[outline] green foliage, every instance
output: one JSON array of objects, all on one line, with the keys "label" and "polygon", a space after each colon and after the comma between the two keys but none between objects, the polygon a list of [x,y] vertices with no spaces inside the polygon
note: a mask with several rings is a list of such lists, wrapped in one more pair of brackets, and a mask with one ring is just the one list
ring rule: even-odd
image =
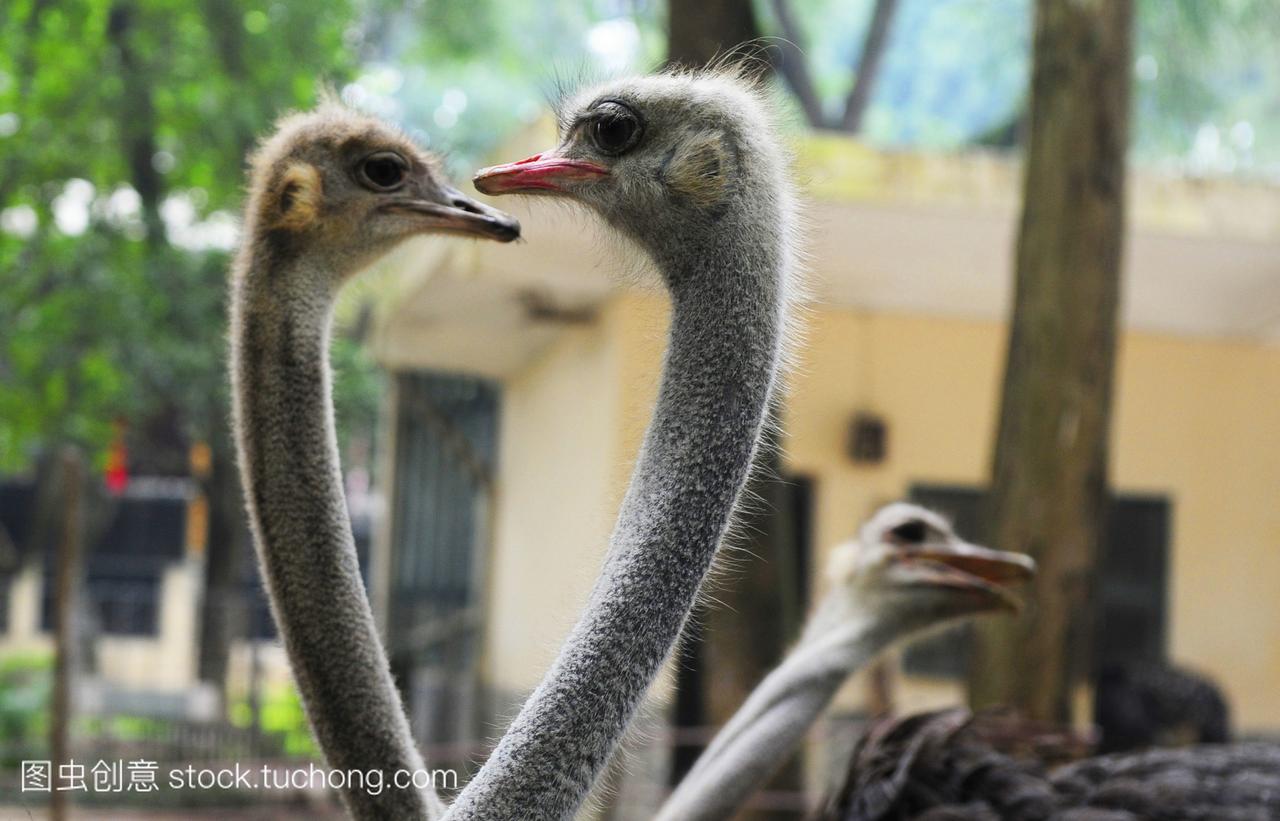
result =
[{"label": "green foliage", "polygon": [[[262,701],[260,709],[261,730],[265,733],[280,736],[285,754],[295,757],[319,757],[319,751],[314,742],[298,693],[293,685],[272,689]],[[230,715],[232,723],[242,728],[248,728],[252,722],[252,709],[247,701],[242,700],[231,704]]]},{"label": "green foliage", "polygon": [[[49,708],[52,692],[53,654],[29,652],[8,655],[0,659],[0,768],[8,770],[17,767],[21,760],[47,757],[49,726]],[[261,704],[261,729],[266,734],[278,736],[286,755],[302,758],[318,758],[319,752],[315,745],[296,689],[291,684],[269,690]],[[166,719],[124,715],[83,717],[75,722],[76,736],[94,739],[109,739],[113,742],[148,742],[172,736],[171,722]],[[237,727],[246,728],[252,723],[249,704],[243,700],[231,704],[231,721]]]},{"label": "green foliage", "polygon": [[[182,441],[205,437],[226,448],[225,273],[243,181],[243,157],[280,111],[314,104],[318,83],[333,84],[348,101],[401,121],[446,157],[454,174],[465,175],[513,129],[541,114],[558,74],[591,76],[603,58],[587,36],[602,22],[633,38],[638,61],[654,62],[661,53],[655,0],[643,0],[625,9],[574,0],[532,4],[487,0],[468,3],[376,0],[64,0],[13,0],[0,13],[0,316],[0,472],[22,469],[49,442],[74,439],[101,458],[118,418],[129,420],[133,453],[150,459],[145,469],[182,471]],[[349,425],[371,425],[381,385],[367,356],[342,341],[336,347],[338,417]],[[156,442],[172,445],[166,453],[156,452]]]},{"label": "green foliage", "polygon": [[5,230],[0,232],[0,314],[6,327],[0,334],[0,471],[23,468],[41,443],[73,439],[100,453],[120,416],[145,425],[159,418],[189,437],[208,437],[222,426],[225,409],[225,281],[230,218],[240,199],[245,153],[281,110],[313,103],[317,78],[341,80],[353,72],[356,57],[345,44],[357,12],[349,2],[213,0],[193,4],[171,0],[69,0],[59,3],[23,0],[6,5],[0,37],[0,134],[0,206]]},{"label": "green foliage", "polygon": [[91,737],[108,738],[115,742],[145,742],[169,736],[172,722],[166,719],[125,715],[110,715],[112,716],[90,717],[82,722],[83,728]]},{"label": "green foliage", "polygon": [[376,421],[386,389],[385,375],[376,365],[368,349],[357,340],[341,335],[334,337],[331,349],[331,358],[334,375],[334,387],[335,418],[339,433],[340,445],[345,453],[350,431],[369,427],[370,419]]},{"label": "green foliage", "polygon": [[48,732],[48,709],[52,688],[52,656],[46,653],[25,653],[7,656],[0,661],[0,767],[8,770],[16,766],[25,758],[36,758],[46,749]]},{"label": "green foliage", "polygon": [[1280,179],[1280,3],[1275,0],[1223,0],[1211,3],[1200,0],[1138,0],[1133,148],[1141,160],[1164,165],[1175,163],[1194,172],[1227,173],[1239,170],[1265,173]]},{"label": "green foliage", "polygon": [[[1280,176],[1280,48],[1280,0],[1135,0],[1135,64],[1133,152],[1140,161],[1199,172],[1243,172]],[[901,0],[862,136],[878,144],[939,149],[960,148],[1020,117],[1028,88],[1033,4],[1030,0]],[[801,28],[817,88],[826,106],[838,109],[851,87],[865,31],[871,16],[873,0],[790,0]]]},{"label": "green foliage", "polygon": [[534,3],[499,0],[389,2],[382,0],[371,7],[361,46],[367,60],[346,95],[407,124],[431,149],[443,152],[451,174],[463,178],[488,159],[507,135],[542,115],[562,92],[621,71],[644,70],[661,63],[665,53],[664,0],[634,0],[625,4],[595,0],[550,0]]},{"label": "green foliage", "polygon": [[[553,0],[549,2],[409,0],[9,0],[0,17],[0,471],[21,470],[44,443],[74,439],[100,455],[118,418],[129,419],[142,452],[159,440],[210,438],[225,443],[225,273],[243,181],[243,156],[281,110],[313,104],[318,83],[331,83],[349,101],[398,120],[444,156],[456,177],[484,162],[510,132],[537,117],[561,91],[610,73],[650,67],[663,59],[666,4],[663,0]],[[1137,0],[1134,152],[1140,160],[1200,171],[1280,171],[1280,0]],[[1031,0],[901,0],[865,126],[865,136],[878,144],[959,148],[1017,118],[1024,104],[1030,43]],[[873,0],[792,0],[819,93],[832,109],[839,107],[850,86]],[[367,357],[343,341],[336,349],[340,421],[367,426],[382,388]],[[767,2],[756,2],[766,32],[774,31]]]}]

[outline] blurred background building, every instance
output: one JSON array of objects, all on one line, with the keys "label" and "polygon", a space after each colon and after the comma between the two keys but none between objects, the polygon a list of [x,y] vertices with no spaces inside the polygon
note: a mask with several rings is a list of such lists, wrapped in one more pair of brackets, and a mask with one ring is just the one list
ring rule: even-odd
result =
[{"label": "blurred background building", "polygon": [[[391,286],[373,338],[375,356],[394,374],[385,478],[393,518],[374,551],[376,606],[397,616],[391,631],[456,636],[448,620],[464,616],[476,639],[455,672],[467,693],[477,675],[497,704],[477,727],[510,710],[535,686],[585,601],[655,395],[666,315],[665,297],[632,275],[626,251],[569,215],[533,205],[516,207],[529,239],[516,248],[476,244],[435,255],[408,248],[387,263]],[[1096,662],[1175,660],[1212,673],[1230,694],[1240,729],[1257,735],[1280,732],[1280,707],[1273,696],[1280,660],[1255,651],[1280,637],[1280,614],[1262,590],[1278,564],[1274,488],[1280,486],[1280,439],[1272,434],[1272,397],[1280,396],[1280,326],[1272,309],[1280,300],[1280,195],[1271,185],[1138,174],[1132,182],[1128,299],[1119,371],[1113,507],[1100,569]],[[987,434],[994,427],[1017,198],[1017,165],[988,151],[947,157],[875,151],[848,139],[818,136],[797,144],[799,178],[808,181],[814,298],[781,415],[781,495],[770,493],[767,513],[791,529],[792,563],[786,574],[800,600],[822,586],[823,557],[885,500],[911,497],[952,515],[964,533],[979,533],[978,509],[988,470]],[[906,711],[963,702],[964,641],[947,634],[906,653],[897,707]],[[438,631],[402,623],[400,597],[411,589],[416,600],[448,602]],[[502,156],[529,155],[554,138],[547,126],[518,140]],[[418,587],[414,571],[459,566],[444,590]],[[439,676],[438,646],[402,646]],[[853,681],[844,706],[864,707],[866,681]],[[471,550],[458,554],[458,527],[471,534]],[[882,441],[870,453],[858,452],[865,435]],[[463,523],[434,519],[439,510],[453,510]],[[438,529],[416,527],[418,515]]]},{"label": "blurred background building", "polygon": [[[401,122],[463,181],[477,165],[529,155],[555,142],[545,100],[591,78],[709,54],[753,37],[771,37],[772,91],[786,112],[808,224],[811,301],[780,413],[778,445],[738,539],[757,558],[717,584],[726,608],[708,607],[652,696],[631,766],[607,812],[641,818],[792,637],[822,582],[823,557],[879,503],[910,496],[954,516],[962,533],[978,537],[1001,393],[1025,139],[1030,0],[903,0],[730,2],[319,2],[172,4],[136,0],[17,3],[0,28],[0,682],[0,813],[8,811],[19,760],[47,756],[56,616],[62,606],[75,624],[72,751],[84,758],[143,756],[165,762],[310,761],[315,754],[257,578],[227,427],[223,302],[245,154],[280,110],[311,105],[325,82],[347,102]],[[511,247],[436,240],[409,243],[347,289],[337,318],[334,351],[340,444],[362,568],[416,735],[434,764],[469,771],[546,669],[592,585],[656,389],[666,318],[665,296],[632,251],[582,214],[504,201],[524,223],[526,241]],[[1111,437],[1111,508],[1097,571],[1090,662],[1079,674],[1077,721],[1087,722],[1090,677],[1110,661],[1173,661],[1206,672],[1223,687],[1241,735],[1280,736],[1280,610],[1274,581],[1280,577],[1280,443],[1275,418],[1280,386],[1280,8],[1275,0],[1214,4],[1137,0],[1123,316]],[[840,756],[824,739],[865,713],[963,702],[969,630],[919,644],[848,687],[803,767],[782,776],[776,806],[792,811]],[[64,445],[75,446],[87,478],[77,501],[58,465]],[[56,578],[65,559],[79,595],[59,597]],[[80,523],[79,559],[62,550],[71,521]],[[302,813],[333,812],[327,796],[286,796],[316,803]],[[182,808],[216,799],[185,793],[165,800]],[[259,795],[217,798],[253,807]]]}]

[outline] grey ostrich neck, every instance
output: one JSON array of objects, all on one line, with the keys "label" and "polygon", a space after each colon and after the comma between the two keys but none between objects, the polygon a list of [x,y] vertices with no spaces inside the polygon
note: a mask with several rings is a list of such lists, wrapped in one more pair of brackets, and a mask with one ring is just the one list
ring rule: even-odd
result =
[{"label": "grey ostrich neck", "polygon": [[823,599],[799,642],[779,666],[769,673],[710,743],[659,812],[657,821],[706,821],[729,818],[787,759],[848,677],[872,659],[900,633],[886,620],[852,606],[839,592]]},{"label": "grey ostrich neck", "polygon": [[571,817],[590,789],[676,639],[726,529],[752,461],[778,367],[789,251],[786,245],[786,214],[780,213],[777,196],[763,196],[764,205],[723,214],[721,221],[685,243],[674,237],[648,243],[672,295],[673,311],[669,342],[657,404],[614,530],[604,566],[585,610],[552,667],[481,770],[452,807],[448,818],[559,819]]},{"label": "grey ostrich neck", "polygon": [[331,769],[383,772],[380,794],[359,787],[343,791],[344,804],[355,818],[437,819],[443,808],[434,793],[394,788],[390,782],[396,770],[414,771],[425,767],[412,740],[363,589],[341,481],[332,410],[328,358],[330,315],[338,276],[320,266],[305,270],[297,259],[259,239],[242,252],[233,286],[232,338],[234,406],[242,475],[261,565],[291,666],[317,739]]}]

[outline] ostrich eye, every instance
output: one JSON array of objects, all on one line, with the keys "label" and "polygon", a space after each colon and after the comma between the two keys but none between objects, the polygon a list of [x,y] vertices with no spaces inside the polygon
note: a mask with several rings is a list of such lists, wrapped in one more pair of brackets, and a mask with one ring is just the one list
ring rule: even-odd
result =
[{"label": "ostrich eye", "polygon": [[392,191],[402,186],[407,178],[408,162],[398,154],[393,152],[380,152],[363,159],[358,167],[360,182],[375,191]]},{"label": "ostrich eye", "polygon": [[631,148],[638,142],[642,130],[639,118],[631,109],[619,103],[609,102],[599,106],[595,117],[588,126],[588,132],[593,143],[603,153],[611,155],[619,155]]},{"label": "ostrich eye", "polygon": [[927,534],[927,528],[924,522],[919,520],[912,520],[892,529],[891,534],[902,542],[914,544],[921,544],[926,540]]}]

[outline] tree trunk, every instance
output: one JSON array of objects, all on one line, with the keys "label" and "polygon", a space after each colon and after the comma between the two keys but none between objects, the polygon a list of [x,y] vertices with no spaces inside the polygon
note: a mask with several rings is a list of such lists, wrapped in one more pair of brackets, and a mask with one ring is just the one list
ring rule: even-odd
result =
[{"label": "tree trunk", "polygon": [[872,717],[884,717],[891,716],[896,713],[894,696],[894,683],[896,666],[889,658],[880,658],[875,661],[868,670],[867,683],[867,714]]},{"label": "tree trunk", "polygon": [[740,45],[758,39],[759,31],[751,0],[668,0],[668,64],[698,68],[726,55]]},{"label": "tree trunk", "polygon": [[852,133],[860,132],[864,114],[870,101],[876,78],[886,50],[890,27],[898,5],[898,0],[877,0],[858,62],[853,86],[847,98],[841,125],[842,130]]},{"label": "tree trunk", "polygon": [[1069,720],[1072,678],[1086,669],[1090,578],[1106,506],[1109,423],[1117,329],[1124,220],[1124,193],[1131,58],[1131,0],[1037,0],[1029,141],[1025,165],[1023,209],[1016,254],[1016,285],[987,523],[992,546],[1032,553],[1041,568],[1027,595],[1031,606],[1021,619],[995,620],[981,626],[972,660],[970,700],[975,707],[1009,703],[1037,720]]},{"label": "tree trunk", "polygon": [[52,821],[60,821],[67,816],[67,791],[58,789],[60,765],[70,762],[70,726],[72,717],[74,685],[77,658],[76,647],[77,597],[82,573],[83,501],[84,467],[79,453],[74,447],[66,447],[60,455],[57,472],[62,492],[62,525],[56,549],[54,605],[55,635],[55,654],[52,695],[50,709],[50,757],[52,769],[51,778],[54,787],[50,797],[49,816]]},{"label": "tree trunk", "polygon": [[773,0],[773,14],[782,38],[771,46],[775,49],[774,67],[795,96],[801,107],[810,126],[817,128],[826,128],[826,121],[821,102],[808,67],[803,45],[804,39],[797,23],[792,16],[788,0]]},{"label": "tree trunk", "polygon": [[129,169],[130,180],[140,199],[147,242],[154,249],[165,242],[165,228],[159,212],[165,191],[164,179],[153,163],[157,150],[156,136],[156,114],[148,74],[148,68],[140,58],[134,45],[133,36],[138,11],[133,3],[123,0],[112,7],[108,16],[107,33],[118,57],[120,76],[125,92],[121,97],[123,104],[119,124],[122,141],[122,150]]},{"label": "tree trunk", "polygon": [[226,689],[230,652],[233,640],[249,636],[248,602],[241,581],[241,572],[248,548],[248,535],[243,516],[243,503],[233,453],[225,436],[225,428],[220,427],[213,437],[211,467],[208,477],[201,483],[208,502],[209,518],[205,557],[205,586],[201,617],[198,671],[200,679],[215,686],[222,699],[223,710],[227,708]]}]

